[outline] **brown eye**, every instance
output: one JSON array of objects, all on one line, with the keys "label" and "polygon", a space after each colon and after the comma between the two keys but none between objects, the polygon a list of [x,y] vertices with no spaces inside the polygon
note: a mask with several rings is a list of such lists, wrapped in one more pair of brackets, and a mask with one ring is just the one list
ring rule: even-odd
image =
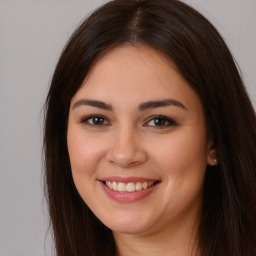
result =
[{"label": "brown eye", "polygon": [[156,128],[163,128],[171,126],[176,126],[177,124],[177,122],[172,119],[165,116],[156,116],[152,118],[146,123],[145,127],[146,126],[148,126]]},{"label": "brown eye", "polygon": [[108,125],[108,121],[102,116],[98,116],[96,115],[94,116],[90,116],[83,119],[82,122],[83,123],[93,126],[97,126]]},{"label": "brown eye", "polygon": [[157,118],[153,120],[152,120],[155,126],[164,126],[169,123],[164,119]]}]

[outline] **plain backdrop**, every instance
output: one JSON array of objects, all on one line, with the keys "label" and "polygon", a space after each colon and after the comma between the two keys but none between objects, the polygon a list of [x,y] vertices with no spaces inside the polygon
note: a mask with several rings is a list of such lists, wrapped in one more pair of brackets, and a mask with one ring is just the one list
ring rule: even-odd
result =
[{"label": "plain backdrop", "polygon": [[[95,8],[106,1],[100,0],[15,0],[0,0],[0,151],[0,256],[51,256],[55,254],[51,252],[51,235],[47,235],[48,217],[43,193],[42,164],[41,156],[42,148],[42,134],[43,104],[55,65],[62,49],[72,32],[83,18]],[[256,74],[255,70],[256,50],[256,0],[185,0],[210,19],[224,37],[240,67],[246,86],[255,107],[256,105]]]}]

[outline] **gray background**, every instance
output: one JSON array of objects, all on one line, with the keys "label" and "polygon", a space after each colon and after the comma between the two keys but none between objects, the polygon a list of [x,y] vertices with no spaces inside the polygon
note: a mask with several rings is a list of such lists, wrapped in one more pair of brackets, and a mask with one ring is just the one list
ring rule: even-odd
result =
[{"label": "gray background", "polygon": [[[51,237],[46,235],[48,218],[43,195],[41,149],[42,145],[42,122],[43,116],[42,107],[54,68],[62,48],[74,29],[81,19],[104,1],[87,0],[83,1],[77,0],[51,0],[46,1],[34,0],[0,0],[0,136],[0,256],[51,256]],[[240,66],[248,90],[255,107],[256,105],[256,76],[255,71],[256,49],[256,0],[186,0],[192,5],[208,17],[221,32]]]}]

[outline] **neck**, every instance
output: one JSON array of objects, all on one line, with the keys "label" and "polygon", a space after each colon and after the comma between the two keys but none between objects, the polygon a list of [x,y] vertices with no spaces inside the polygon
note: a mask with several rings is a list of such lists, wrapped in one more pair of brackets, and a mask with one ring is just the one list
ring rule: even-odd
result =
[{"label": "neck", "polygon": [[117,249],[117,256],[154,256],[158,255],[165,256],[199,256],[196,236],[198,224],[199,222],[194,219],[188,219],[184,223],[184,219],[179,222],[175,221],[167,228],[160,227],[160,229],[149,232],[145,232],[141,234],[126,234],[117,232],[113,232],[114,237]]}]

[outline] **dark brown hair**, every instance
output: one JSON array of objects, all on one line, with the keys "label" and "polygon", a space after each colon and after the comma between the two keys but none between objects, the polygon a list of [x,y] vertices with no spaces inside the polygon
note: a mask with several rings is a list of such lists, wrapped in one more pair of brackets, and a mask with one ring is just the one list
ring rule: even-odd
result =
[{"label": "dark brown hair", "polygon": [[90,69],[100,55],[114,47],[126,44],[144,44],[161,51],[175,63],[180,72],[199,96],[203,105],[209,131],[213,134],[220,163],[215,167],[207,167],[205,180],[203,210],[198,232],[198,242],[202,256],[249,256],[256,255],[255,247],[256,237],[255,221],[256,215],[256,120],[254,111],[247,94],[236,65],[229,50],[221,37],[214,27],[200,14],[192,8],[177,0],[150,0],[146,1],[132,0],[115,0],[107,3],[90,15],[74,32],[62,53],[53,76],[46,102],[44,143],[45,163],[45,183],[50,215],[57,255],[62,256],[106,255],[113,256],[115,252],[115,245],[111,231],[98,220],[80,197],[73,182],[71,171],[66,139],[68,114],[71,99],[80,87]]}]

